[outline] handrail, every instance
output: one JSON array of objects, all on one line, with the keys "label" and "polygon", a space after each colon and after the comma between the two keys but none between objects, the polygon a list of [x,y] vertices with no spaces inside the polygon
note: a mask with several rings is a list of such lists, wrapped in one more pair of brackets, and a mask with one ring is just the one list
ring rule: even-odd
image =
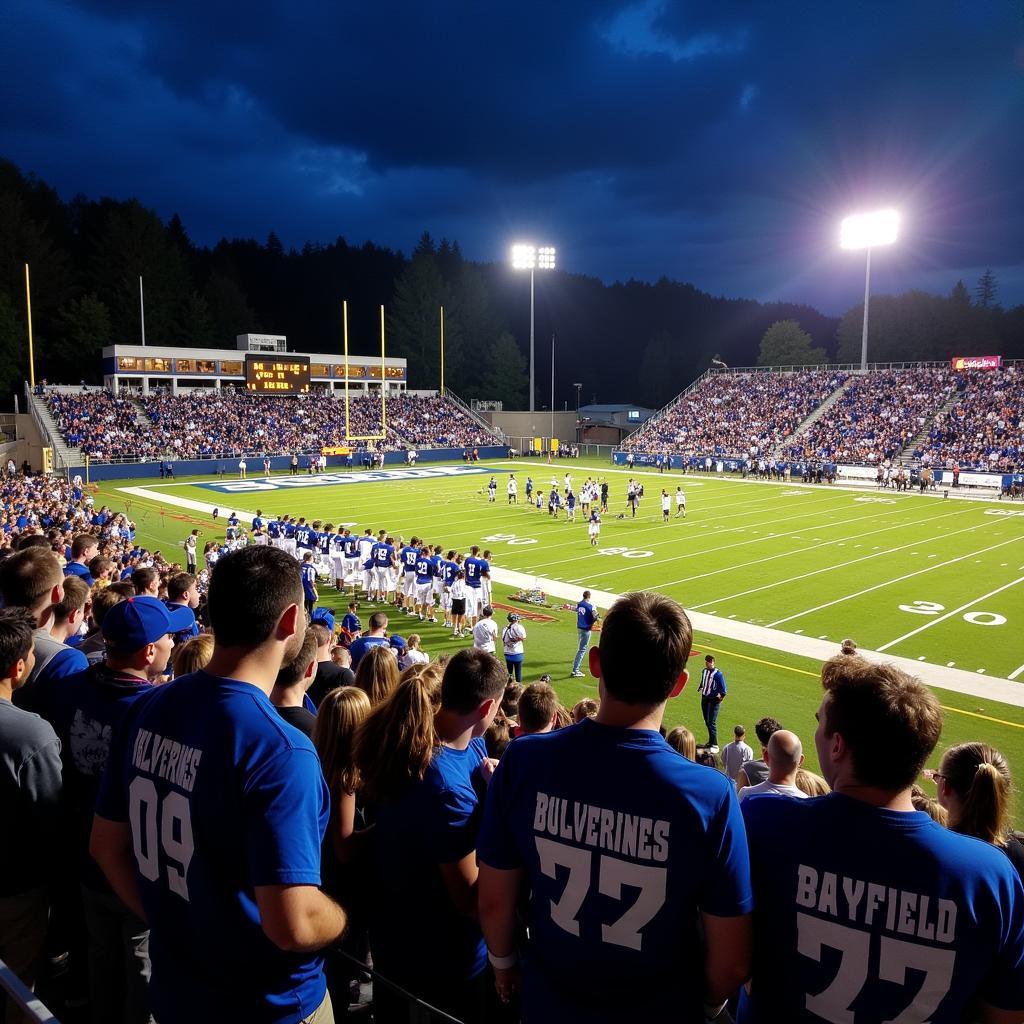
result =
[{"label": "handrail", "polygon": [[481,417],[463,400],[454,392],[447,387],[443,393],[442,397],[449,398],[467,415],[487,432],[498,439],[504,445],[506,436],[502,430],[488,423]]},{"label": "handrail", "polygon": [[14,1001],[29,1018],[42,1024],[60,1024],[59,1020],[22,981],[4,961],[0,959],[0,987],[7,992],[8,999]]}]

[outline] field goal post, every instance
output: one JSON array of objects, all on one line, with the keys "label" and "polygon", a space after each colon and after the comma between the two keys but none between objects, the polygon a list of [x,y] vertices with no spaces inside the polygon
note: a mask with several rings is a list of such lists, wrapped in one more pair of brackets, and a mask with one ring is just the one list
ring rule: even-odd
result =
[{"label": "field goal post", "polygon": [[350,430],[348,331],[347,300],[343,300],[343,332],[344,354],[344,373],[345,437],[346,441],[381,441],[386,439],[386,391],[387,385],[385,347],[385,313],[383,303],[380,307],[381,367],[381,432],[377,434],[353,435]]}]

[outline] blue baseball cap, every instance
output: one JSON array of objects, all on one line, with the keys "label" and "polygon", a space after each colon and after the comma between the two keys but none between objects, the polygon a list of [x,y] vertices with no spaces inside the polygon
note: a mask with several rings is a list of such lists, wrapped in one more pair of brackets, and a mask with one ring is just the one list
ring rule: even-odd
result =
[{"label": "blue baseball cap", "polygon": [[331,610],[327,608],[318,608],[312,613],[311,622],[320,622],[333,633],[335,628],[335,617]]},{"label": "blue baseball cap", "polygon": [[406,648],[406,641],[401,635],[395,634],[388,639],[391,647],[396,649],[403,650]]},{"label": "blue baseball cap", "polygon": [[173,633],[192,628],[195,622],[194,612],[184,605],[169,608],[156,598],[149,596],[135,596],[126,599],[113,606],[107,613],[102,623],[102,635],[109,649],[124,654],[134,653],[168,633]]}]

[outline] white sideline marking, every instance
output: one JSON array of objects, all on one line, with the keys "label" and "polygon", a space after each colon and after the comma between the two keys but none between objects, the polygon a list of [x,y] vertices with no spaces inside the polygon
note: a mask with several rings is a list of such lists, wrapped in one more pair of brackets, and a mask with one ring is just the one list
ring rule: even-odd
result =
[{"label": "white sideline marking", "polygon": [[953,610],[939,617],[932,620],[902,636],[895,639],[878,648],[878,652],[883,652],[897,644],[924,631],[929,628],[954,616],[989,598],[994,596],[1024,581],[1024,576],[1015,580],[968,602]]},{"label": "white sideline marking", "polygon": [[1011,680],[1015,679],[1023,673],[1024,673],[1024,665],[1022,665],[1014,670],[1007,678]]},{"label": "white sideline marking", "polygon": [[[836,643],[807,637],[745,622],[720,618],[709,613],[687,610],[694,628],[711,635],[820,661],[826,660],[836,653]],[[894,663],[917,676],[933,687],[1024,708],[1024,687],[1010,680],[994,678],[978,679],[977,675],[960,669],[919,662],[897,656],[884,657],[877,652],[860,647],[859,654],[877,662]],[[572,601],[577,600],[582,588],[576,584],[554,582],[528,573],[492,567],[492,578],[501,584],[516,587],[542,587],[553,596]],[[144,487],[117,488],[121,492],[149,499],[171,506],[209,513],[217,506],[187,498],[152,493]],[[607,609],[620,595],[594,590],[591,597],[596,606]],[[251,522],[254,513],[238,511],[239,518]],[[1024,672],[1023,664],[1014,674],[1015,678]]]}]

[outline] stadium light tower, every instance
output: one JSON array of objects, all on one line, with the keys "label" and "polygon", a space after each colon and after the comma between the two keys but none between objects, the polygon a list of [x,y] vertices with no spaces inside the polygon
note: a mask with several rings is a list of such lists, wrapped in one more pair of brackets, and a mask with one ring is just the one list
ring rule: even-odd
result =
[{"label": "stadium light tower", "polygon": [[871,252],[873,247],[895,243],[898,237],[900,222],[900,213],[893,209],[886,209],[868,213],[852,215],[842,220],[840,228],[840,245],[842,249],[853,250],[866,249],[866,271],[861,360],[861,369],[866,371],[871,258]]},{"label": "stadium light tower", "polygon": [[554,270],[556,263],[556,251],[554,247],[548,246],[537,247],[531,244],[516,244],[512,246],[511,255],[513,269],[530,271],[530,351],[529,374],[529,411],[533,413],[535,406],[534,384],[535,378],[534,344],[535,322],[535,297],[534,278],[535,270]]}]

